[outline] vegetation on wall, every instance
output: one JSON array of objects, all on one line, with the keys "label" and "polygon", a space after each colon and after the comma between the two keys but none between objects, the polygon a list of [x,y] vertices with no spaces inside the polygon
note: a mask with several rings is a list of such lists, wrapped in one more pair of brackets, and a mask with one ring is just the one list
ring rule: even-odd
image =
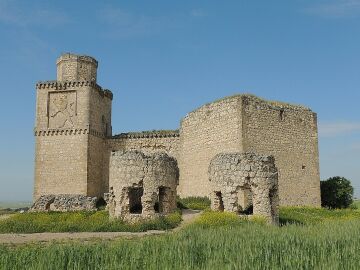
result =
[{"label": "vegetation on wall", "polygon": [[321,181],[321,206],[333,209],[338,208],[346,208],[350,206],[353,202],[353,196],[354,190],[349,180],[343,177],[335,176],[337,177],[332,177],[324,181]]}]

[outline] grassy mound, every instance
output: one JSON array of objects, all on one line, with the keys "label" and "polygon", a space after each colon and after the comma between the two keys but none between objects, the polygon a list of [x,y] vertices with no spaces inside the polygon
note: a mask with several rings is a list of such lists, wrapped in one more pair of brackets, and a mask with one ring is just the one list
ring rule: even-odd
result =
[{"label": "grassy mound", "polygon": [[26,233],[49,232],[104,232],[115,231],[140,232],[150,230],[165,230],[173,228],[179,225],[181,221],[181,214],[178,212],[173,213],[165,217],[157,218],[153,220],[133,224],[129,224],[121,220],[109,220],[108,212],[104,211],[99,211],[95,212],[71,212],[63,213],[59,212],[39,213],[30,213],[16,214],[4,220],[0,220],[0,233]]}]

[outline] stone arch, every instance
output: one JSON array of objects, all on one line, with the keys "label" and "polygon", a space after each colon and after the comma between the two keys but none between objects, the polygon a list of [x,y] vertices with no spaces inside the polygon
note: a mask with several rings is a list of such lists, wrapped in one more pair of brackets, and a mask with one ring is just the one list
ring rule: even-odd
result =
[{"label": "stone arch", "polygon": [[251,186],[247,184],[245,184],[241,186],[238,186],[236,190],[237,194],[237,201],[238,211],[241,215],[242,214],[248,215],[253,213],[253,196],[251,188]]},{"label": "stone arch", "polygon": [[218,210],[216,200],[214,193],[220,190],[223,191],[222,196],[224,211],[233,212],[243,214],[250,214],[244,210],[252,205],[253,214],[265,217],[269,223],[278,224],[278,209],[279,205],[278,198],[278,178],[277,169],[275,166],[275,160],[273,156],[259,155],[252,153],[223,153],[215,156],[211,161],[209,167],[209,179],[212,190],[211,198],[213,202],[212,207],[213,210]]},{"label": "stone arch", "polygon": [[176,191],[179,174],[176,160],[164,153],[155,153],[150,155],[146,155],[139,151],[118,151],[112,153],[110,159],[110,169],[109,178],[110,186],[113,187],[113,205],[115,205],[112,217],[122,218],[131,221],[136,221],[140,219],[146,219],[170,213],[176,209]]}]

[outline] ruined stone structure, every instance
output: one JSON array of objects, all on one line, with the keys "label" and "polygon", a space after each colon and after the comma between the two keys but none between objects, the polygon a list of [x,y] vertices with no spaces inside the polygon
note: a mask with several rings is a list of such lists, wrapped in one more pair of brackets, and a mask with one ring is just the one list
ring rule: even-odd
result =
[{"label": "ruined stone structure", "polygon": [[252,153],[227,153],[216,155],[211,161],[209,167],[209,179],[211,192],[210,195],[212,204],[211,207],[213,210],[240,213],[244,213],[249,207],[253,207],[253,214],[265,217],[269,223],[278,224],[279,218],[278,210],[279,206],[278,193],[278,173],[275,164],[275,159],[271,156],[265,156]]},{"label": "ruined stone structure", "polygon": [[167,131],[132,132],[112,136],[111,111],[112,93],[100,87],[97,83],[97,62],[93,57],[64,54],[57,61],[57,81],[40,82],[36,85],[37,93],[37,106],[35,131],[36,143],[34,200],[44,195],[72,194],[101,197],[110,190],[109,173],[116,164],[108,162],[112,151],[127,151],[138,150],[147,155],[163,152],[177,160],[180,176],[177,192],[181,197],[194,196],[208,196],[212,191],[208,178],[208,169],[211,160],[219,153],[252,152],[263,155],[271,155],[275,157],[275,164],[278,171],[278,188],[280,205],[305,205],[320,206],[320,186],[318,148],[317,119],[316,113],[305,107],[278,102],[266,101],[252,95],[244,94],[225,98],[203,106],[188,114],[181,120],[179,130]]},{"label": "ruined stone structure", "polygon": [[159,215],[166,215],[176,209],[176,189],[178,184],[179,172],[176,160],[164,153],[158,153],[146,155],[138,151],[117,151],[111,153],[110,162],[110,173],[109,180],[111,188],[111,197],[108,204],[109,212],[111,217],[121,217],[126,220],[135,221],[142,219],[152,218]]},{"label": "ruined stone structure", "polygon": [[44,211],[58,211],[62,212],[75,211],[97,211],[97,203],[100,198],[94,197],[90,197],[82,195],[41,195],[35,202],[29,211],[35,212]]}]

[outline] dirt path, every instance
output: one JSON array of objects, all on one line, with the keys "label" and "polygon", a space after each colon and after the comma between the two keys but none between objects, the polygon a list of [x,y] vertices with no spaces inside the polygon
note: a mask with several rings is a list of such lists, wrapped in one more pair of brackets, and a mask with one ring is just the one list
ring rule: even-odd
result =
[{"label": "dirt path", "polygon": [[198,210],[184,209],[182,211],[182,221],[180,225],[172,230],[173,231],[178,231],[182,229],[189,224],[191,224],[201,213],[202,212]]},{"label": "dirt path", "polygon": [[[35,242],[39,243],[40,242],[60,241],[69,240],[93,240],[97,239],[106,240],[112,240],[120,237],[131,238],[147,236],[152,235],[158,235],[163,234],[169,231],[152,230],[152,231],[134,233],[128,232],[87,232],[65,233],[45,233],[23,234],[0,234],[0,244],[21,244]],[[182,216],[183,220],[179,226],[171,231],[177,231],[181,229],[192,222],[200,215],[201,211],[187,210],[183,210]]]}]

